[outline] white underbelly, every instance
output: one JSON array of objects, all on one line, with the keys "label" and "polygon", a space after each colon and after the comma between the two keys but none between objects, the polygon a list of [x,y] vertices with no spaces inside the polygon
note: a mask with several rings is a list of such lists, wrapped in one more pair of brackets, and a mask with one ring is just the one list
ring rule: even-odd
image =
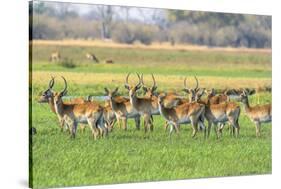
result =
[{"label": "white underbelly", "polygon": [[225,114],[221,114],[221,115],[215,117],[214,123],[215,121],[216,123],[219,122],[223,123],[224,122],[228,121],[228,119],[226,115]]},{"label": "white underbelly", "polygon": [[271,116],[264,116],[265,117],[261,117],[259,120],[259,121],[264,123],[271,122]]},{"label": "white underbelly", "polygon": [[87,118],[86,116],[81,116],[76,119],[77,122],[87,124],[88,123]]},{"label": "white underbelly", "polygon": [[178,123],[181,124],[188,124],[192,122],[190,120],[189,117],[185,117],[183,118],[178,120]]}]

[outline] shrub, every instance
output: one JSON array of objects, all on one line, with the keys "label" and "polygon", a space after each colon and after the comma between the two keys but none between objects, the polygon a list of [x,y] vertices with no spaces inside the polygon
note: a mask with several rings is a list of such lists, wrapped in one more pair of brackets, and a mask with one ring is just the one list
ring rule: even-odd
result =
[{"label": "shrub", "polygon": [[73,61],[72,59],[64,58],[65,59],[61,59],[63,60],[59,62],[59,65],[66,68],[75,68],[76,66],[76,65]]}]

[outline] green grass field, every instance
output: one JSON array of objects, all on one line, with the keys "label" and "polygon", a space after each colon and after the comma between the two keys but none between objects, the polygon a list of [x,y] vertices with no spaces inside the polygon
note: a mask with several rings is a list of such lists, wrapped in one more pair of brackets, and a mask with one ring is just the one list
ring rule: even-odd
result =
[{"label": "green grass field", "polygon": [[[213,130],[209,139],[203,139],[203,133],[199,133],[195,139],[191,139],[191,125],[182,125],[179,137],[174,135],[170,138],[163,128],[164,120],[161,116],[154,116],[155,129],[152,133],[144,134],[143,125],[141,131],[136,131],[134,123],[131,119],[126,132],[117,127],[110,133],[108,138],[94,141],[87,127],[84,132],[78,129],[76,140],[71,140],[67,132],[60,132],[56,115],[51,112],[48,104],[40,104],[36,102],[38,96],[47,86],[51,75],[56,76],[65,75],[69,85],[68,96],[104,95],[104,86],[111,88],[119,86],[122,95],[128,95],[123,86],[125,77],[128,72],[135,72],[144,73],[146,83],[151,84],[150,73],[154,73],[160,91],[172,89],[179,91],[183,86],[183,79],[188,75],[188,84],[194,86],[193,75],[198,76],[201,87],[214,88],[256,87],[271,86],[271,53],[208,51],[128,49],[101,47],[64,47],[60,49],[62,56],[70,58],[76,64],[76,68],[67,68],[48,62],[48,57],[51,51],[58,49],[58,46],[35,45],[33,49],[31,104],[31,125],[37,129],[37,134],[32,136],[31,153],[32,164],[31,169],[31,185],[36,188],[103,184],[167,180],[257,174],[270,174],[272,169],[271,150],[271,124],[262,124],[262,138],[256,138],[254,126],[246,116],[243,109],[240,119],[241,131],[238,139],[231,137],[225,128],[222,139],[216,140]],[[94,52],[102,60],[110,57],[116,62],[112,65],[100,64],[94,64],[85,59],[85,52]],[[250,97],[251,104],[261,104],[271,102],[271,93],[260,93]],[[58,77],[54,90],[62,90],[62,82]],[[136,82],[136,76],[132,76],[132,82]]]}]

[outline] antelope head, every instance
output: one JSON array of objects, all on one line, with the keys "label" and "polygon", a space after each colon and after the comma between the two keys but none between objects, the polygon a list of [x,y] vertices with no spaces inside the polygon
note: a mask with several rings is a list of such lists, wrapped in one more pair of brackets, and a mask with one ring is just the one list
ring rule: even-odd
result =
[{"label": "antelope head", "polygon": [[66,95],[67,93],[67,83],[66,79],[62,76],[61,76],[64,81],[64,89],[60,92],[56,92],[54,95],[54,104],[57,105],[61,105],[62,103],[62,97]]},{"label": "antelope head", "polygon": [[113,100],[115,96],[116,98],[118,91],[118,87],[116,87],[114,91],[110,91],[108,88],[104,88],[105,92],[106,92],[106,96],[108,96],[110,100]]},{"label": "antelope head", "polygon": [[198,84],[198,80],[196,76],[195,75],[196,84],[195,88],[188,88],[186,82],[187,78],[184,79],[184,87],[183,91],[187,93],[188,95],[189,93],[189,99],[191,102],[196,100],[195,97],[196,97],[196,93],[199,91]]},{"label": "antelope head", "polygon": [[141,87],[141,78],[139,74],[137,72],[137,74],[139,81],[136,85],[129,85],[128,81],[130,74],[131,73],[129,73],[126,78],[125,88],[129,91],[129,97],[131,98],[136,97],[136,93]]},{"label": "antelope head", "polygon": [[52,89],[54,85],[54,78],[53,76],[49,82],[49,86],[48,89],[44,91],[41,95],[38,100],[39,103],[46,103],[50,101],[53,96],[53,92]]},{"label": "antelope head", "polygon": [[194,100],[197,102],[200,100],[201,100],[201,98],[204,94],[208,94],[207,90],[205,88],[201,88],[203,89],[200,89],[196,92]]},{"label": "antelope head", "polygon": [[239,97],[240,97],[240,101],[243,103],[248,103],[248,98],[249,92],[247,90],[243,90]]},{"label": "antelope head", "polygon": [[141,80],[142,88],[144,92],[145,96],[150,97],[151,99],[151,97],[156,95],[156,92],[155,94],[157,87],[156,82],[153,74],[151,74],[153,81],[153,86],[151,87],[147,87],[144,83],[143,79],[143,75],[141,75]]}]

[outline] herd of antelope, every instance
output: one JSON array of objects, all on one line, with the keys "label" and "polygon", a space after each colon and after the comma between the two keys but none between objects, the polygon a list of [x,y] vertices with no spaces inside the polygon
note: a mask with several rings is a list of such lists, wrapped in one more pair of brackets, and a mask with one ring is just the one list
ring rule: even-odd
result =
[{"label": "herd of antelope", "polygon": [[[59,51],[55,51],[51,53],[49,57],[49,62],[60,62],[62,59],[61,53]],[[96,63],[100,63],[100,61],[94,53],[86,53],[85,56],[86,59]],[[114,61],[111,59],[105,59],[103,62],[106,64],[114,64]]]},{"label": "herd of antelope", "polygon": [[[227,90],[220,94],[216,94],[214,89],[208,90],[199,87],[198,79],[195,76],[196,85],[193,89],[187,86],[186,77],[183,82],[184,86],[183,90],[187,97],[182,97],[174,92],[157,92],[157,87],[155,79],[152,73],[153,86],[149,87],[144,82],[143,75],[137,74],[138,80],[138,84],[129,84],[130,73],[125,77],[125,87],[128,91],[128,97],[118,95],[118,87],[112,90],[107,88],[104,88],[108,100],[102,105],[96,101],[89,99],[76,98],[70,102],[65,102],[61,99],[67,94],[67,83],[66,78],[62,77],[65,86],[61,92],[56,92],[52,89],[56,81],[53,76],[49,82],[48,89],[43,92],[38,101],[41,103],[48,103],[52,112],[56,114],[58,118],[60,127],[62,131],[66,128],[70,133],[72,138],[75,138],[78,124],[88,124],[95,140],[99,137],[106,137],[112,130],[116,122],[122,128],[127,131],[127,123],[128,119],[135,119],[136,130],[140,130],[141,118],[143,118],[144,132],[153,131],[153,116],[160,115],[166,120],[163,124],[165,129],[169,128],[170,137],[174,130],[179,135],[181,124],[191,124],[192,128],[192,137],[195,137],[199,129],[204,132],[204,137],[209,137],[212,126],[217,138],[220,138],[225,124],[229,124],[229,129],[231,134],[238,137],[240,129],[239,118],[241,113],[241,109],[238,103],[230,100],[232,97],[238,99],[244,106],[246,114],[254,124],[256,129],[256,137],[260,136],[260,129],[261,123],[267,122],[271,122],[272,116],[271,104],[267,104],[258,106],[251,106],[248,100],[248,96],[254,94],[254,90],[247,89],[235,90]],[[139,96],[140,89],[144,92],[144,96]],[[205,127],[205,120],[209,123]],[[204,94],[207,97],[203,98]]]}]

